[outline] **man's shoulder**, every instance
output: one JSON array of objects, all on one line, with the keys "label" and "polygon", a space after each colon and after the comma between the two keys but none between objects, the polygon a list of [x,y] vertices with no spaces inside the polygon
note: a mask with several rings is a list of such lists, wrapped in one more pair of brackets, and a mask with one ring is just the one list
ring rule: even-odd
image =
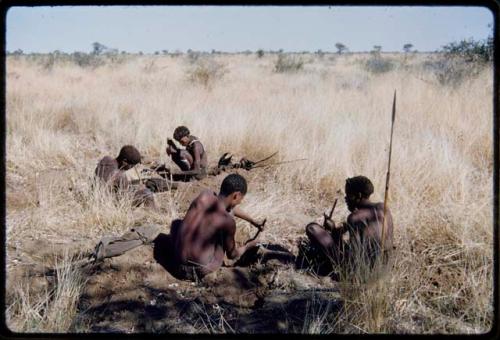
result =
[{"label": "man's shoulder", "polygon": [[98,163],[99,166],[108,166],[117,165],[117,160],[109,156],[104,156]]},{"label": "man's shoulder", "polygon": [[192,138],[189,144],[190,145],[194,146],[193,147],[197,145],[202,146],[203,146],[202,142],[200,141],[198,137],[195,136],[191,136]]},{"label": "man's shoulder", "polygon": [[217,198],[217,194],[213,191],[209,189],[203,189],[198,196],[198,198],[204,197],[208,197],[216,199]]},{"label": "man's shoulder", "polygon": [[205,205],[209,205],[214,203],[218,200],[217,197],[216,193],[209,189],[205,189],[200,192],[200,194],[196,197],[195,201],[199,203],[201,203]]}]

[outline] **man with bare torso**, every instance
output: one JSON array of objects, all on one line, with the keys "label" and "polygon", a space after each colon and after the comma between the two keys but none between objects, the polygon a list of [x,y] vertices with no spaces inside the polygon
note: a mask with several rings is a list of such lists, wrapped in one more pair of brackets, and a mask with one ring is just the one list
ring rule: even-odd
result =
[{"label": "man with bare torso", "polygon": [[181,278],[192,280],[200,279],[207,274],[216,270],[223,265],[224,255],[233,260],[238,258],[249,249],[255,247],[258,242],[255,238],[239,248],[235,241],[236,226],[233,214],[248,221],[259,230],[263,229],[265,219],[260,224],[239,209],[235,211],[235,207],[240,204],[247,191],[247,181],[239,174],[230,174],[223,181],[218,195],[210,190],[204,190],[191,204],[182,222],[177,226],[172,226],[171,234],[174,253],[174,261],[177,273]]},{"label": "man with bare torso", "polygon": [[[95,170],[95,176],[112,189],[116,193],[123,191],[127,191],[132,189],[125,173],[125,172],[141,162],[141,156],[138,150],[133,145],[124,145],[120,151],[118,157],[114,158],[107,156],[103,157],[99,162]],[[150,190],[141,185],[138,189],[134,191],[133,205],[136,206],[143,204],[147,207],[156,208],[156,205],[153,194]]]},{"label": "man with bare torso", "polygon": [[[340,227],[336,227],[334,222],[325,215],[323,227],[316,223],[311,223],[306,226],[306,233],[312,244],[318,248],[335,263],[358,260],[362,258],[369,260],[372,265],[380,253],[382,234],[382,227],[384,212],[384,208],[383,203],[375,203],[368,200],[374,190],[373,185],[367,177],[361,176],[346,179],[345,192],[345,201],[351,214],[347,217],[347,222],[342,224]],[[386,214],[384,240],[383,244],[384,248],[384,254],[387,255],[389,251],[393,249],[393,223],[392,216],[388,208]],[[342,236],[349,231],[349,239],[345,240]]]},{"label": "man with bare torso", "polygon": [[207,170],[208,162],[206,153],[204,147],[198,138],[190,134],[190,132],[188,128],[184,126],[179,126],[174,131],[173,135],[174,139],[180,143],[185,149],[179,149],[171,139],[168,139],[167,144],[166,153],[179,168],[182,171],[173,171],[165,167],[165,165],[153,166],[159,173],[165,172],[166,173],[165,177],[168,177],[175,181],[188,181],[193,178],[199,180],[207,176]]}]

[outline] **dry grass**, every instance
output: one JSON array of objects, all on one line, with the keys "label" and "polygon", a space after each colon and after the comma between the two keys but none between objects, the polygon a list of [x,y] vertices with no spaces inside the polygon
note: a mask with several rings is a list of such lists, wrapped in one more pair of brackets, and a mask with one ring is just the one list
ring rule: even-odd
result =
[{"label": "dry grass", "polygon": [[79,299],[82,287],[85,283],[85,279],[77,266],[72,264],[80,258],[74,258],[66,252],[61,260],[55,262],[55,278],[56,282],[51,287],[47,287],[43,292],[33,293],[28,280],[19,282],[15,287],[13,292],[10,292],[12,300],[6,310],[7,320],[7,325],[11,331],[26,333],[37,332],[63,333],[69,330],[77,311],[76,307]]},{"label": "dry grass", "polygon": [[[130,58],[116,65],[109,64],[93,69],[56,63],[49,69],[21,58],[7,59],[7,246],[21,244],[29,238],[67,242],[76,241],[91,247],[104,233],[124,231],[136,223],[157,223],[168,225],[171,219],[182,215],[175,204],[176,194],[161,196],[161,212],[151,213],[141,208],[131,211],[129,199],[125,198],[116,204],[107,199],[106,194],[90,187],[89,182],[98,159],[105,155],[115,155],[123,144],[134,144],[147,156],[164,161],[166,140],[178,125],[186,125],[204,142],[212,163],[225,151],[258,159],[278,149],[280,159],[308,158],[308,161],[273,168],[262,178],[253,177],[243,208],[260,217],[269,217],[265,239],[292,245],[304,234],[304,225],[327,210],[338,189],[343,189],[345,177],[362,174],[372,179],[375,186],[374,200],[382,201],[386,167],[392,92],[397,88],[398,100],[392,164],[390,205],[394,218],[398,254],[392,269],[381,284],[368,287],[359,286],[349,297],[345,319],[338,320],[335,329],[342,332],[455,333],[486,333],[492,325],[492,260],[493,254],[492,193],[492,70],[488,69],[454,87],[441,86],[433,75],[418,66],[427,56],[416,55],[391,71],[378,75],[369,73],[363,68],[367,55],[323,56],[305,55],[303,69],[293,73],[273,73],[276,56],[213,55],[214,62],[224,65],[225,76],[212,81],[209,89],[191,82],[188,75],[190,67],[183,58],[166,56]],[[49,307],[25,294],[20,283],[16,302],[7,308],[11,330],[65,330],[70,320],[57,321],[60,317]],[[72,317],[73,299],[58,307],[68,319]],[[348,215],[345,205],[339,201],[335,221],[341,221]],[[78,294],[76,288],[66,294]]]}]

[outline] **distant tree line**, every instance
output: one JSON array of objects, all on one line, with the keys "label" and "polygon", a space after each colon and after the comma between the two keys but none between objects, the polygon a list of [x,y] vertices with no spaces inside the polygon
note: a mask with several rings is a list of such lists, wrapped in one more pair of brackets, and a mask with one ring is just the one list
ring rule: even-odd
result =
[{"label": "distant tree line", "polygon": [[[493,60],[493,52],[494,48],[493,41],[493,35],[491,34],[486,40],[478,40],[470,39],[457,42],[452,42],[443,46],[435,53],[443,53],[447,56],[452,57],[460,57],[469,62],[487,62]],[[58,50],[49,53],[57,56],[80,55],[80,56],[88,54],[95,56],[113,56],[131,54],[145,55],[142,51],[135,53],[128,52],[109,47],[99,42],[94,42],[89,53],[78,51],[71,53],[65,53]],[[249,50],[235,52],[238,54],[250,55],[254,53],[260,58],[267,54],[281,54],[285,53],[283,49],[269,50],[258,49],[255,53]],[[211,54],[213,55],[234,54],[228,52],[218,51],[213,49],[209,52],[189,49],[185,52],[191,57]],[[173,53],[166,49],[151,52],[152,55],[164,55],[177,56],[184,53],[176,49]],[[336,50],[336,54],[341,55],[349,51],[348,47],[342,42],[338,42],[334,44]],[[380,57],[382,49],[382,45],[374,45],[370,52],[372,55]],[[402,47],[402,51],[407,54],[411,52],[418,52],[411,49],[415,46],[411,43],[405,43]],[[6,55],[19,56],[25,54],[22,49],[17,49],[12,52],[6,51]],[[313,52],[321,58],[327,53],[335,53],[324,51],[319,49]],[[300,52],[287,52],[291,54],[307,54],[312,52],[306,51]],[[44,53],[30,53],[30,55],[40,55]]]}]

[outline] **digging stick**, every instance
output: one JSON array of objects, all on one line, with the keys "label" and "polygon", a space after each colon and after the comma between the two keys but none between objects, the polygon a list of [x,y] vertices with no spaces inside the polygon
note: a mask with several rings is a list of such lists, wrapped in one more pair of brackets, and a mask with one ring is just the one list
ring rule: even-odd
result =
[{"label": "digging stick", "polygon": [[332,218],[333,214],[334,211],[337,203],[338,199],[335,199],[334,203],[333,204],[332,208],[328,216],[330,220]]},{"label": "digging stick", "polygon": [[262,230],[267,220],[268,219],[264,219],[264,220],[260,228],[259,227],[256,233],[252,238],[247,240],[245,243],[246,244],[247,244],[252,241],[256,239]]},{"label": "digging stick", "polygon": [[394,127],[396,112],[396,89],[394,95],[392,111],[391,128],[390,143],[389,150],[388,165],[386,179],[384,199],[383,217],[382,221],[381,246],[381,251],[384,251],[385,227],[386,216],[388,203],[388,196],[390,176],[391,157],[392,153],[393,135]]}]

